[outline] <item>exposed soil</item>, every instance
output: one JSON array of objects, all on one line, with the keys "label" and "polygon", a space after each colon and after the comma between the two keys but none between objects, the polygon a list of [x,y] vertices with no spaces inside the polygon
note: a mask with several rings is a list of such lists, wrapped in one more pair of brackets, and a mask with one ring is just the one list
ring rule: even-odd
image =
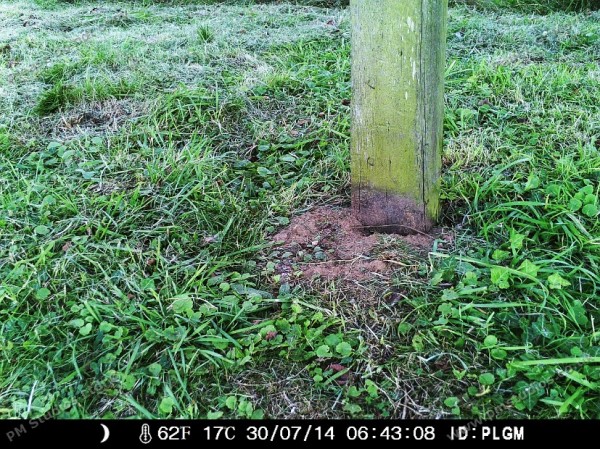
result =
[{"label": "exposed soil", "polygon": [[[376,276],[389,274],[393,268],[393,264],[385,261],[385,256],[376,252],[380,239],[380,234],[370,234],[365,232],[363,227],[349,209],[324,206],[316,208],[300,216],[293,218],[289,226],[274,236],[273,241],[281,245],[279,250],[282,254],[281,260],[276,267],[275,271],[287,280],[294,280],[298,271],[302,272],[300,279],[309,280],[318,277],[329,280],[340,279],[361,281],[371,279]],[[418,250],[423,251],[430,250],[435,237],[423,234],[406,236],[393,236]]]}]

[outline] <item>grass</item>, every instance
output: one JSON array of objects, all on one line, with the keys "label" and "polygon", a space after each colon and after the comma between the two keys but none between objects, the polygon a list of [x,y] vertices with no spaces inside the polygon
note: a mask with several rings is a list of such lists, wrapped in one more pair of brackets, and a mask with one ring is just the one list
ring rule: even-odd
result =
[{"label": "grass", "polygon": [[357,284],[317,281],[308,286],[283,283],[273,268],[284,255],[269,245],[269,236],[296,215],[318,204],[348,205],[349,64],[348,11],[278,4],[256,6],[181,4],[158,6],[126,3],[80,4],[43,9],[28,1],[0,2],[0,269],[0,417],[36,418],[45,414],[67,418],[90,417],[500,417],[600,417],[598,318],[600,135],[599,85],[600,30],[598,13],[533,16],[457,7],[450,10],[445,131],[443,232],[453,243],[437,241],[426,255],[390,236],[380,236],[380,256],[399,262],[393,276]]},{"label": "grass", "polygon": [[562,11],[569,12],[591,10],[598,10],[600,7],[598,0],[449,0],[450,5],[454,6],[459,5],[468,5],[488,9],[494,9],[502,11],[507,11],[511,10],[531,14],[549,14]]}]

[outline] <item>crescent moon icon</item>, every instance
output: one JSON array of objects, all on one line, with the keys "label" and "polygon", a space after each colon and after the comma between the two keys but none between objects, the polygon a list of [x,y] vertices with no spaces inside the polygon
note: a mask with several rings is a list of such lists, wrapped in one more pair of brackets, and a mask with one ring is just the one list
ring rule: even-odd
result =
[{"label": "crescent moon icon", "polygon": [[104,431],[104,436],[101,442],[100,442],[101,444],[107,441],[110,435],[110,432],[107,426],[103,424],[100,424]]}]

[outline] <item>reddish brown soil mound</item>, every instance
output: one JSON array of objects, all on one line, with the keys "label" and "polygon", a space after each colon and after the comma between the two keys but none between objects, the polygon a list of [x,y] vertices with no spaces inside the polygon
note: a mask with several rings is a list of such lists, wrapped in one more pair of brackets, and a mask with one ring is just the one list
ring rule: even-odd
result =
[{"label": "reddish brown soil mound", "polygon": [[[319,207],[293,219],[289,226],[274,236],[273,241],[282,245],[280,249],[284,256],[276,268],[277,273],[288,280],[293,280],[296,271],[302,271],[302,278],[311,279],[318,276],[325,279],[368,280],[375,276],[388,273],[393,267],[372,253],[380,239],[378,234],[365,235],[362,225],[352,216],[351,210],[331,207]],[[433,237],[422,235],[400,237],[408,244],[424,249],[431,248]]]}]

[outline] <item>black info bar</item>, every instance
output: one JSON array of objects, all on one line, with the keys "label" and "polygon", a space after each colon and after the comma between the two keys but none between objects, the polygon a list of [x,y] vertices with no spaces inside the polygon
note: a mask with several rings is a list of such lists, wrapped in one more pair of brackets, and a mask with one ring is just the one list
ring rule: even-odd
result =
[{"label": "black info bar", "polygon": [[34,444],[93,447],[106,447],[126,445],[130,447],[207,447],[230,443],[259,443],[263,446],[271,444],[292,443],[303,445],[320,442],[334,442],[383,445],[405,442],[415,445],[444,442],[459,445],[471,442],[489,442],[568,443],[596,438],[600,429],[600,421],[584,421],[562,420],[551,421],[531,420],[380,420],[265,420],[261,421],[221,420],[59,420],[41,418],[34,420],[10,420],[0,421],[0,447],[30,447]]}]

